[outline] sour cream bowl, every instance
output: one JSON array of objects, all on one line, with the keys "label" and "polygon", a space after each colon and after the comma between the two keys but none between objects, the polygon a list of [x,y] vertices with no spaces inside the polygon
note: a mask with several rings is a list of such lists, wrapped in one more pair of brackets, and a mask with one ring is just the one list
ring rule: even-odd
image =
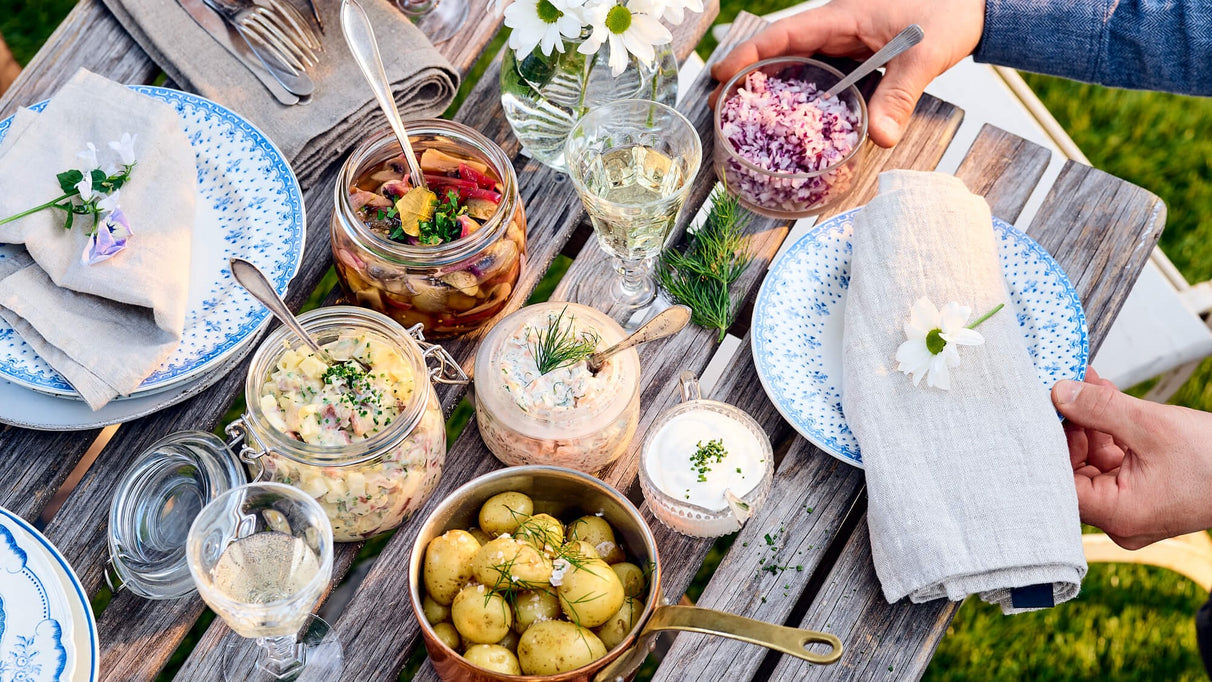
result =
[{"label": "sour cream bowl", "polygon": [[538,369],[533,349],[540,333],[558,319],[573,334],[587,333],[598,337],[598,348],[605,348],[625,338],[625,331],[605,314],[591,308],[573,303],[549,302],[525,307],[501,320],[485,338],[475,356],[475,397],[477,424],[483,440],[496,457],[508,465],[553,465],[594,473],[619,457],[626,449],[638,426],[640,363],[635,349],[629,349],[611,357],[597,374],[590,373],[583,360],[541,374]]}]

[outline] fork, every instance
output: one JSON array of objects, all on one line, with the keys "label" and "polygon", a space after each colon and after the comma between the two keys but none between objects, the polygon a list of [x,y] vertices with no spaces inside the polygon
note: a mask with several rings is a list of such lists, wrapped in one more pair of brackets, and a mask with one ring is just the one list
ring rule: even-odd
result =
[{"label": "fork", "polygon": [[253,49],[272,59],[293,75],[297,75],[318,63],[317,52],[322,49],[320,42],[308,23],[293,6],[283,0],[263,0],[259,3],[252,0],[204,0],[204,2],[230,22],[248,41]]}]

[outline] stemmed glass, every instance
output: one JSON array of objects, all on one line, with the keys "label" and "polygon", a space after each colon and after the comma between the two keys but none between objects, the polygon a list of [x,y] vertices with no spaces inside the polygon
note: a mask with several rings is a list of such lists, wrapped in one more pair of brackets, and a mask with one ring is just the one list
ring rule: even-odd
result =
[{"label": "stemmed glass", "polygon": [[620,100],[596,108],[579,120],[570,131],[564,151],[571,179],[590,217],[601,249],[613,258],[619,275],[611,287],[613,310],[623,310],[619,322],[631,330],[653,315],[656,286],[651,270],[651,260],[659,255],[684,203],[701,162],[701,140],[690,122],[673,108],[650,100]]},{"label": "stemmed glass", "polygon": [[414,21],[431,42],[436,45],[452,38],[464,24],[469,14],[469,0],[396,0],[397,6]]},{"label": "stemmed glass", "polygon": [[293,680],[305,671],[319,679],[337,679],[343,667],[342,647],[328,624],[310,613],[331,579],[333,555],[332,526],[320,505],[308,495],[291,486],[265,482],[236,487],[220,495],[204,507],[191,525],[186,546],[188,565],[201,597],[239,636],[256,639],[261,651],[252,669],[241,657],[248,648],[238,643],[227,647],[223,668],[224,680]]}]

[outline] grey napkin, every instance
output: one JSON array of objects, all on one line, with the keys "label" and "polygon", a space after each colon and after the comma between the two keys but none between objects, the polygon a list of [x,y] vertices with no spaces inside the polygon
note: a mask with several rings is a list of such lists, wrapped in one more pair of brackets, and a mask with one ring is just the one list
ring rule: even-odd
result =
[{"label": "grey napkin", "polygon": [[94,410],[118,395],[130,394],[179,344],[186,316],[196,179],[194,154],[172,106],[151,99],[82,69],[67,82],[42,112],[20,111],[0,151],[0,217],[8,217],[62,194],[56,174],[82,165],[77,155],[91,141],[99,150],[99,161],[117,161],[117,155],[106,146],[125,132],[135,135],[136,166],[129,182],[121,191],[121,206],[134,231],[125,250],[106,261],[87,266],[80,261],[92,223],[90,217],[78,216],[72,230],[63,230],[63,213],[52,208],[0,226],[0,244],[24,245],[27,254],[10,245],[0,266],[0,314],[45,359],[66,377]]},{"label": "grey napkin", "polygon": [[[311,101],[305,105],[285,106],[276,101],[257,79],[190,17],[175,0],[103,0],[140,45],[180,87],[200,94],[231,108],[263,131],[282,151],[305,186],[334,161],[344,157],[366,134],[386,126],[369,88],[345,44],[340,26],[339,2],[317,2],[327,31],[320,37],[324,48],[318,66],[308,72],[317,85]],[[384,66],[403,118],[437,116],[452,100],[458,86],[458,73],[403,14],[386,0],[361,0],[380,44]]]},{"label": "grey napkin", "polygon": [[[1065,601],[1077,595],[1086,570],[1076,498],[1063,429],[1025,347],[999,266],[989,206],[953,176],[894,170],[879,175],[879,194],[855,219],[850,283],[844,318],[843,406],[848,423],[860,445],[866,472],[869,530],[875,567],[886,598],[891,602],[908,596],[914,603],[941,598],[960,600],[973,593],[1011,613]],[[912,304],[923,295],[940,308],[952,300],[972,309],[970,321],[1002,302],[1007,307],[978,327],[985,344],[959,347],[961,364],[951,370],[949,391],[914,385],[909,376],[898,371],[895,357]]]}]

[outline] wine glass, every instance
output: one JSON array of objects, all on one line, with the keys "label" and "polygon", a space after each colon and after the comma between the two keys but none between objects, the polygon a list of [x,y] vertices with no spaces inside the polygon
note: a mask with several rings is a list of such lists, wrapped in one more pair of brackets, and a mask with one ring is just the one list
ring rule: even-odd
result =
[{"label": "wine glass", "polygon": [[305,671],[322,679],[337,679],[343,667],[342,648],[329,625],[310,613],[331,580],[333,553],[332,527],[323,509],[313,498],[293,487],[277,483],[261,482],[233,488],[208,503],[194,520],[188,535],[186,549],[189,569],[204,601],[240,636],[257,640],[261,650],[253,666],[244,658],[249,647],[239,642],[229,645],[224,655],[224,680],[293,680]]},{"label": "wine glass", "polygon": [[702,153],[700,140],[692,124],[673,108],[649,100],[619,100],[596,108],[579,120],[570,131],[564,152],[572,181],[590,217],[601,249],[613,258],[619,275],[611,287],[613,309],[624,312],[619,320],[627,330],[633,329],[655,313],[656,284],[651,272],[651,261],[661,252],[698,171]]},{"label": "wine glass", "polygon": [[469,0],[396,0],[397,7],[412,19],[433,44],[439,44],[453,38],[469,16]]}]

